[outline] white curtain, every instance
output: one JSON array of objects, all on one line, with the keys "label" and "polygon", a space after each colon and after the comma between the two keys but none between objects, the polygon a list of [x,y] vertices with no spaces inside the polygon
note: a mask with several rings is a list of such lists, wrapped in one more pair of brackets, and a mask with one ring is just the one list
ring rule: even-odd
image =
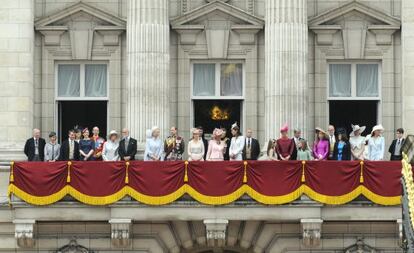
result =
[{"label": "white curtain", "polygon": [[330,64],[329,67],[329,91],[330,97],[350,97],[351,95],[351,65],[349,64]]},{"label": "white curtain", "polygon": [[80,95],[80,65],[58,65],[58,96],[61,97],[79,97]]},{"label": "white curtain", "polygon": [[360,97],[376,97],[379,95],[378,88],[378,65],[376,64],[358,64],[357,67],[357,96]]},{"label": "white curtain", "polygon": [[193,73],[193,95],[196,96],[214,96],[215,94],[215,64],[194,64]]},{"label": "white curtain", "polygon": [[85,96],[88,97],[106,97],[107,95],[107,65],[103,64],[87,64],[85,67]]},{"label": "white curtain", "polygon": [[221,96],[242,96],[242,83],[243,79],[242,64],[221,64]]}]

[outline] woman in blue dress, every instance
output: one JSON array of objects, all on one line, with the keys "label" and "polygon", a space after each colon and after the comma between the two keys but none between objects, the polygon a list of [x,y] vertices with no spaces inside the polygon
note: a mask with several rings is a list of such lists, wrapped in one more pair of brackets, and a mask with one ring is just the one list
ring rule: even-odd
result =
[{"label": "woman in blue dress", "polygon": [[162,161],[163,159],[163,150],[164,148],[163,143],[160,137],[160,131],[159,127],[153,127],[151,130],[150,134],[147,136],[146,145],[144,156],[144,161]]},{"label": "woman in blue dress", "polygon": [[89,161],[93,160],[93,155],[95,146],[94,141],[90,138],[89,133],[90,135],[88,128],[86,128],[82,130],[83,140],[82,138],[79,142],[79,147],[81,159],[83,161]]},{"label": "woman in blue dress", "polygon": [[351,147],[347,137],[346,130],[341,128],[337,130],[338,134],[338,142],[337,140],[334,147],[333,160],[343,161],[347,161],[351,160]]}]

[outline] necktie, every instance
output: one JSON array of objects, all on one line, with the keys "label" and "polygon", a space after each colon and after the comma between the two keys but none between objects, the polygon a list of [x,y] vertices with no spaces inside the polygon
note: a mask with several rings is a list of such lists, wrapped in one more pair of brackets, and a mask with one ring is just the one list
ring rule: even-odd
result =
[{"label": "necktie", "polygon": [[400,138],[398,141],[398,144],[397,145],[399,146],[401,142]]},{"label": "necktie", "polygon": [[36,148],[38,145],[38,141],[39,140],[35,139],[35,144]]},{"label": "necktie", "polygon": [[248,140],[248,148],[250,148],[250,137]]}]

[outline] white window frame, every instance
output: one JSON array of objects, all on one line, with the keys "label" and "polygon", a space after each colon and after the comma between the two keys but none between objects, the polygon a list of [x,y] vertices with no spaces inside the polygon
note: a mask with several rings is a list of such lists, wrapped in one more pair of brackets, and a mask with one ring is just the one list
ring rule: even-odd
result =
[{"label": "white window frame", "polygon": [[[327,64],[327,95],[328,101],[333,100],[374,100],[381,101],[382,95],[382,66],[380,62],[376,61],[329,61]],[[330,97],[330,75],[329,66],[332,64],[347,64],[351,65],[351,97]],[[370,65],[374,64],[378,65],[378,97],[358,97],[357,94],[357,65],[362,65],[365,64],[370,64]]]},{"label": "white window frame", "polygon": [[[191,72],[190,76],[191,80],[191,85],[190,89],[191,95],[191,100],[245,100],[245,65],[244,61],[236,60],[216,61],[202,60],[199,60],[191,62]],[[221,86],[221,64],[232,64],[230,63],[237,64],[242,64],[242,96],[220,96],[221,89],[220,84]],[[194,64],[215,64],[215,96],[195,96],[193,92],[194,86]]]},{"label": "white window frame", "polygon": [[[244,129],[244,122],[246,122],[245,117],[246,116],[245,109],[245,101],[246,75],[245,60],[226,60],[222,61],[206,60],[195,60],[190,63],[190,95],[191,93],[190,100],[190,128],[194,127],[195,123],[194,110],[194,101],[199,100],[238,100],[241,102],[240,111],[241,109],[240,116],[240,121],[242,122],[238,122],[241,129]],[[225,64],[228,63],[242,64],[242,96],[220,96],[220,81],[221,67],[220,69],[221,64]],[[216,69],[215,76],[215,96],[194,96],[193,91],[194,81],[193,76],[194,64],[215,64],[216,66],[215,71]]]},{"label": "white window frame", "polygon": [[[110,84],[109,79],[109,65],[107,61],[59,61],[55,63],[55,100],[58,101],[109,101],[109,88]],[[59,65],[80,65],[80,96],[70,97],[59,97],[58,92],[58,71]],[[107,88],[105,97],[89,97],[85,96],[85,67],[87,65],[106,65],[107,73],[107,84],[106,88]]]}]

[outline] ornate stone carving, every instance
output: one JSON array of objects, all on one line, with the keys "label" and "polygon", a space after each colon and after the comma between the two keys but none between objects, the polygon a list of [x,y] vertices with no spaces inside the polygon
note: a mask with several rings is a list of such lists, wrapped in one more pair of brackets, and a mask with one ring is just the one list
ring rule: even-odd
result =
[{"label": "ornate stone carving", "polygon": [[34,229],[35,223],[36,221],[32,219],[21,219],[17,220],[12,221],[15,225],[15,238],[17,242],[17,245],[22,248],[32,248],[35,246]]},{"label": "ornate stone carving", "polygon": [[226,233],[228,222],[228,220],[222,219],[205,219],[204,223],[206,227],[206,234],[207,242],[208,246],[217,247],[221,247],[225,245],[226,237]]},{"label": "ornate stone carving", "polygon": [[356,243],[353,245],[349,247],[344,250],[345,253],[376,253],[377,251],[377,250],[370,246],[365,244],[363,238],[358,238]]},{"label": "ornate stone carving", "polygon": [[55,253],[94,253],[94,251],[92,251],[83,246],[79,245],[78,244],[76,240],[77,239],[72,239],[68,244],[55,251]]},{"label": "ornate stone carving", "polygon": [[208,2],[220,1],[223,2],[227,2],[230,0],[205,0]]},{"label": "ornate stone carving", "polygon": [[130,244],[131,226],[132,222],[131,219],[112,219],[108,221],[111,225],[111,238],[112,244],[114,247],[123,248],[128,247]]},{"label": "ornate stone carving", "polygon": [[307,247],[315,247],[320,245],[321,235],[322,226],[323,220],[319,219],[302,219],[301,222],[303,234],[303,244]]}]

